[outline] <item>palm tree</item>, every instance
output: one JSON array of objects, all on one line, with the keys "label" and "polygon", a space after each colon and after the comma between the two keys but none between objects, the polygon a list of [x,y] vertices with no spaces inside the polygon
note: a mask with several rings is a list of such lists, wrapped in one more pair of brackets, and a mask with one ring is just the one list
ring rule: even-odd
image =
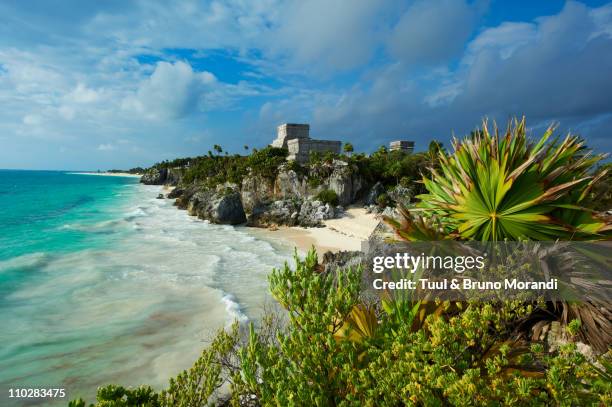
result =
[{"label": "palm tree", "polygon": [[348,156],[352,155],[351,154],[354,150],[353,145],[349,142],[348,142],[344,144],[343,149],[345,153],[347,153]]},{"label": "palm tree", "polygon": [[[550,126],[539,140],[532,142],[526,136],[525,118],[511,121],[502,136],[495,125],[491,133],[485,119],[481,130],[473,132],[462,141],[453,140],[453,152],[437,151],[438,168],[433,168],[423,181],[428,193],[418,196],[420,201],[415,208],[400,208],[398,219],[385,218],[386,222],[394,229],[400,239],[409,241],[438,240],[514,241],[521,240],[608,240],[612,229],[610,220],[583,206],[593,187],[607,174],[607,169],[595,170],[595,165],[605,157],[587,150],[579,137],[570,134],[562,140],[553,136],[554,128]],[[582,320],[581,337],[597,349],[604,350],[612,340],[611,308],[609,301],[591,300],[580,302],[557,301],[546,303],[545,317],[535,315],[531,322],[540,326],[554,316],[567,325],[573,318]],[[549,253],[542,253],[542,261],[551,257]]]},{"label": "palm tree", "polygon": [[553,240],[558,239],[585,240],[600,239],[610,235],[612,225],[581,205],[593,187],[605,174],[605,170],[593,175],[593,167],[605,156],[592,154],[578,137],[569,134],[564,140],[551,139],[554,130],[551,126],[537,142],[530,142],[526,135],[525,119],[511,121],[502,137],[495,127],[492,134],[484,120],[482,130],[461,141],[453,140],[454,153],[448,154],[442,150],[438,152],[439,169],[432,168],[430,176],[422,179],[428,193],[417,197],[422,201],[417,206],[422,216],[441,219],[447,233],[463,240],[495,241],[509,239]]}]

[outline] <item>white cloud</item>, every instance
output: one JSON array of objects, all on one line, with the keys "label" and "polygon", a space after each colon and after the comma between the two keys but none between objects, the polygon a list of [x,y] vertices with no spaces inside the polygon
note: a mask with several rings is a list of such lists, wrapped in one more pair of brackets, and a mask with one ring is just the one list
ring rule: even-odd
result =
[{"label": "white cloud", "polygon": [[[385,141],[385,137],[444,138],[452,128],[459,132],[474,127],[483,115],[505,119],[508,115],[526,113],[531,121],[561,120],[606,145],[605,125],[610,123],[612,86],[608,72],[612,71],[612,4],[594,9],[570,1],[560,14],[526,21],[504,22],[477,30],[484,1],[434,0],[408,3],[392,0],[323,1],[234,0],[202,2],[179,0],[170,6],[159,2],[102,2],[87,6],[77,2],[59,13],[47,8],[55,6],[42,2],[36,10],[18,3],[0,3],[0,137],[10,141],[0,153],[0,161],[17,167],[33,165],[66,168],[70,160],[95,166],[117,159],[115,166],[150,163],[182,153],[193,154],[203,128],[208,129],[200,144],[217,142],[254,145],[270,141],[275,125],[285,120],[311,121],[316,137],[353,139],[362,148]],[[54,164],[48,151],[55,151],[68,144],[71,152],[93,151],[102,146],[115,148],[114,153],[89,157],[66,154]],[[222,64],[207,67],[206,55],[221,48],[243,72],[225,72]]]},{"label": "white cloud", "polygon": [[311,121],[314,128],[338,138],[349,137],[371,147],[388,142],[391,137],[404,137],[414,139],[423,147],[430,138],[448,139],[452,130],[459,135],[471,131],[485,115],[502,123],[512,116],[525,114],[531,127],[537,128],[559,120],[563,128],[581,132],[601,150],[610,150],[612,141],[609,136],[612,110],[612,37],[606,34],[606,27],[612,27],[612,15],[569,1],[560,13],[525,23],[506,23],[484,30],[469,43],[457,69],[433,77],[417,76],[401,63],[370,72],[359,84],[339,91],[320,89],[308,104],[297,99],[268,104],[261,114],[282,116],[287,104]]},{"label": "white cloud", "polygon": [[354,0],[349,2],[320,0],[311,1],[293,1],[282,8],[275,27],[266,36],[273,53],[282,53],[288,56],[291,63],[301,66],[312,64],[316,71],[322,68],[343,69],[352,68],[368,61],[380,39],[380,34],[377,19],[388,5],[389,2],[382,2],[374,0]]},{"label": "white cloud", "polygon": [[449,59],[461,54],[465,43],[475,27],[478,10],[476,6],[467,4],[464,0],[420,0],[411,5],[401,17],[395,26],[387,45],[392,55],[405,63],[426,64],[441,64],[448,63]]},{"label": "white cloud", "polygon": [[66,99],[72,101],[76,103],[92,103],[98,101],[100,97],[99,93],[96,90],[88,88],[82,83],[79,83],[73,91],[66,95]]},{"label": "white cloud", "polygon": [[22,120],[24,124],[25,124],[29,126],[35,126],[41,124],[42,120],[40,116],[32,114],[27,114],[29,115],[24,116]]},{"label": "white cloud", "polygon": [[490,50],[497,53],[503,59],[509,58],[516,50],[530,43],[533,43],[537,38],[537,25],[534,23],[518,22],[505,22],[497,27],[488,28],[479,34],[474,40],[469,43],[467,52],[462,63],[472,63],[475,55]]},{"label": "white cloud", "polygon": [[216,83],[216,77],[211,72],[194,72],[189,63],[181,61],[171,63],[163,62],[158,62],[151,76],[141,83],[135,95],[125,100],[124,107],[135,109],[150,118],[161,119],[177,119],[185,116],[198,107],[199,100],[209,87]]},{"label": "white cloud", "polygon": [[102,151],[111,151],[115,150],[115,146],[111,144],[100,144],[99,146],[98,144],[97,150]]}]

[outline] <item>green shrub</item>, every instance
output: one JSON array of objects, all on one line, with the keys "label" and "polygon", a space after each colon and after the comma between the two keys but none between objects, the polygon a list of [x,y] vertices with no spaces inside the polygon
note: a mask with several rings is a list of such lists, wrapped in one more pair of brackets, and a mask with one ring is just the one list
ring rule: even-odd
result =
[{"label": "green shrub", "polygon": [[126,406],[126,394],[140,394],[149,406],[204,406],[214,400],[216,390],[226,382],[230,385],[233,406],[253,397],[262,406],[375,406],[421,405],[425,406],[554,405],[610,405],[612,398],[611,366],[607,356],[596,366],[589,364],[572,343],[564,346],[554,354],[546,353],[542,343],[529,346],[514,337],[515,330],[534,309],[532,305],[515,302],[481,303],[411,303],[408,298],[393,299],[404,303],[386,303],[380,311],[365,305],[361,298],[362,273],[358,269],[339,270],[335,273],[320,273],[316,253],[312,250],[304,260],[296,258],[294,269],[287,265],[273,271],[269,278],[271,293],[288,314],[288,324],[279,327],[267,325],[257,330],[251,325],[247,337],[240,341],[237,323],[229,332],[221,331],[192,368],[171,380],[169,388],[154,395],[145,386],[141,392],[110,386],[99,392],[99,406]]},{"label": "green shrub", "polygon": [[400,178],[399,185],[401,185],[403,187],[407,188],[411,187],[414,182],[411,178],[407,176],[404,176]]},{"label": "green shrub", "polygon": [[286,167],[289,170],[296,172],[297,175],[303,176],[307,174],[307,169],[296,160],[292,160],[287,162]]},{"label": "green shrub", "polygon": [[333,206],[337,206],[339,202],[339,200],[338,196],[336,192],[330,189],[325,189],[318,193],[316,197],[316,199],[326,204],[329,204]]},{"label": "green shrub", "polygon": [[391,204],[391,200],[387,193],[381,193],[376,199],[377,204],[380,208],[384,208],[390,205]]},{"label": "green shrub", "polygon": [[308,185],[312,188],[316,188],[321,185],[322,182],[320,178],[312,176],[308,178]]},{"label": "green shrub", "polygon": [[452,155],[442,150],[438,152],[440,171],[433,171],[430,177],[424,177],[423,182],[429,193],[420,196],[421,202],[418,206],[424,216],[440,218],[447,233],[462,239],[488,241],[529,239],[534,240],[569,240],[602,239],[610,235],[611,226],[609,221],[599,218],[582,206],[594,186],[605,175],[605,171],[593,174],[594,167],[604,156],[592,155],[579,137],[568,135],[563,141],[553,137],[554,128],[550,127],[539,140],[528,140],[524,118],[510,122],[504,134],[499,134],[497,128],[491,133],[485,120],[482,129],[461,141],[455,141]]},{"label": "green shrub", "polygon": [[277,175],[280,164],[284,163],[288,154],[286,149],[268,146],[260,150],[254,151],[248,158],[247,163],[255,175],[260,175],[269,178],[273,178]]}]

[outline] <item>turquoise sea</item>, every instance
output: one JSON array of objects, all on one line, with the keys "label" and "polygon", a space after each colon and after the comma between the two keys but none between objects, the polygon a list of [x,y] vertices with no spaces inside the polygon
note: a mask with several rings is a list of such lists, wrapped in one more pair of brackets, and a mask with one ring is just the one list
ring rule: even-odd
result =
[{"label": "turquoise sea", "polygon": [[291,259],[292,249],[280,243],[266,240],[244,228],[208,224],[176,209],[170,200],[155,199],[163,187],[140,185],[137,178],[84,175],[61,172],[0,170],[0,405],[53,405],[51,401],[6,399],[8,388],[66,388],[67,398],[56,403],[63,406],[70,399],[82,396],[91,401],[98,385],[113,383],[136,385],[145,383],[162,388],[170,376],[191,365],[214,332],[236,319],[243,321],[256,319],[269,299],[266,277],[270,270]]}]

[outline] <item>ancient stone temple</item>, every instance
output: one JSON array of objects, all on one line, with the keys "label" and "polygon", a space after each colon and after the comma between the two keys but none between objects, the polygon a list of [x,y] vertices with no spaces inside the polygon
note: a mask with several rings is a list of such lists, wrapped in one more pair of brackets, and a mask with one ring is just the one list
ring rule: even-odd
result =
[{"label": "ancient stone temple", "polygon": [[398,141],[394,141],[390,142],[389,146],[391,151],[404,151],[410,153],[412,153],[414,149],[414,141],[399,140]]},{"label": "ancient stone temple", "polygon": [[272,143],[272,147],[287,148],[289,152],[288,159],[300,162],[307,162],[311,151],[323,153],[329,152],[340,153],[341,145],[341,141],[320,140],[314,140],[309,137],[309,132],[310,126],[307,124],[301,124],[285,123],[277,127],[277,137]]}]

